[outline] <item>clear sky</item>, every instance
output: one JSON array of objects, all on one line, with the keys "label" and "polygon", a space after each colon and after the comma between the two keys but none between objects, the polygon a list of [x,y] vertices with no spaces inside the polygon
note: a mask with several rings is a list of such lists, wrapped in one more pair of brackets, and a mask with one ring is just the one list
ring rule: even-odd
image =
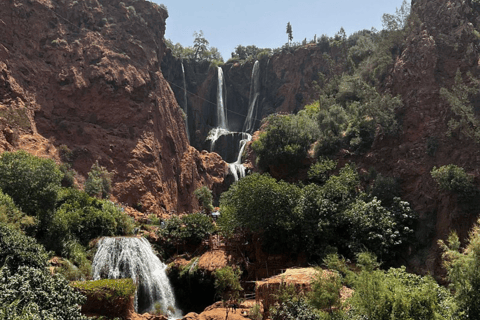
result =
[{"label": "clear sky", "polygon": [[166,37],[175,43],[180,42],[184,47],[193,45],[193,32],[202,30],[210,45],[218,48],[226,62],[237,45],[255,45],[262,48],[279,48],[287,42],[286,26],[289,21],[292,25],[293,41],[300,42],[305,38],[309,40],[313,39],[315,34],[319,37],[323,34],[334,36],[342,26],[348,35],[357,31],[374,27],[378,30],[382,30],[382,22],[381,18],[384,13],[395,14],[395,9],[401,6],[402,0],[308,0],[243,0],[239,1],[223,0],[184,1],[180,0],[149,0],[159,4],[163,3],[168,8],[169,16],[166,22]]}]

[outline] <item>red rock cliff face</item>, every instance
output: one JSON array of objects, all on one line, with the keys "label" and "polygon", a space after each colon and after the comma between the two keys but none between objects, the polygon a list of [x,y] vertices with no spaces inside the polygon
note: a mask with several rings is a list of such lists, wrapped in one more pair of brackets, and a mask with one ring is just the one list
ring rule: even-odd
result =
[{"label": "red rock cliff face", "polygon": [[198,208],[198,203],[192,199],[193,191],[201,185],[218,188],[227,170],[226,164],[215,154],[200,153],[189,146],[181,113],[170,87],[163,77],[159,65],[164,53],[163,38],[167,13],[163,8],[147,1],[91,0],[5,0],[0,7],[0,150],[25,149],[34,154],[58,159],[58,146],[65,144],[73,153],[73,166],[83,179],[96,159],[110,171],[114,171],[113,194],[116,199],[130,205],[141,203],[148,212],[165,213],[188,211]]},{"label": "red rock cliff face", "polygon": [[[464,73],[468,71],[479,77],[479,54],[478,39],[473,31],[480,26],[479,14],[468,1],[426,0],[416,0],[411,10],[418,21],[408,35],[404,50],[396,62],[386,86],[394,95],[401,95],[405,108],[401,110],[402,132],[398,138],[378,137],[369,153],[353,160],[366,170],[372,166],[384,174],[401,178],[402,184],[402,197],[410,202],[413,208],[420,216],[419,228],[417,234],[418,246],[425,248],[410,259],[410,264],[417,272],[442,274],[441,261],[441,252],[437,244],[438,239],[445,239],[452,230],[456,230],[462,238],[466,238],[468,231],[476,219],[476,214],[463,214],[456,197],[449,192],[440,192],[436,183],[431,177],[430,172],[434,166],[453,164],[463,167],[470,174],[474,175],[477,186],[479,177],[480,149],[479,144],[459,134],[452,137],[447,137],[448,122],[453,115],[449,105],[440,95],[440,87],[450,88],[453,83],[457,69]],[[429,138],[438,141],[438,148],[434,155],[428,155],[427,150]]]}]

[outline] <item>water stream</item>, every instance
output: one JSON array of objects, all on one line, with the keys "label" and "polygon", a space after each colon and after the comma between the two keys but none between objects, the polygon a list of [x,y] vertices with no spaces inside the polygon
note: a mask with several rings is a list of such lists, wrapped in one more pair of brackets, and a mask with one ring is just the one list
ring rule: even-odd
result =
[{"label": "water stream", "polygon": [[137,290],[135,300],[135,308],[136,312],[141,313],[153,311],[156,303],[160,303],[163,312],[167,312],[169,318],[176,319],[182,317],[182,312],[177,308],[173,291],[168,278],[165,272],[166,266],[154,253],[149,243],[145,238],[125,237],[114,237],[116,238],[105,237],[100,240],[98,244],[98,249],[94,258],[92,266],[93,280],[106,279],[111,279],[132,278],[137,285]]},{"label": "water stream", "polygon": [[260,93],[260,77],[259,61],[257,60],[254,64],[252,71],[250,89],[249,102],[249,106],[243,129],[243,132],[252,132],[254,128],[253,127],[254,122],[257,115],[254,116],[255,107],[256,105],[257,99]]},{"label": "water stream", "polygon": [[190,137],[188,123],[188,110],[187,91],[186,80],[184,67],[183,60],[181,64],[183,79],[184,97],[184,105],[183,110],[185,113],[185,119],[186,131],[187,137],[189,140],[190,142]]}]

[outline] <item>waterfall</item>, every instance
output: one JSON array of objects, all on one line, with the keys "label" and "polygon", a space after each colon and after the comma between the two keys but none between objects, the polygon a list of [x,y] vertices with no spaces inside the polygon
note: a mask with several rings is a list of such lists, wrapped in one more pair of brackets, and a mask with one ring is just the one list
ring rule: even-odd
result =
[{"label": "waterfall", "polygon": [[249,132],[253,131],[255,118],[253,115],[255,110],[255,106],[257,101],[257,99],[260,93],[260,83],[259,74],[260,76],[259,67],[259,61],[257,60],[254,64],[252,71],[250,89],[249,102],[249,106],[243,129],[244,132]]},{"label": "waterfall", "polygon": [[247,143],[247,142],[251,141],[252,137],[250,134],[244,132],[242,135],[242,139],[240,142],[240,150],[237,159],[234,163],[230,163],[229,165],[229,169],[233,176],[234,176],[234,180],[237,181],[240,179],[245,177],[245,168],[243,165],[241,160],[243,152]]},{"label": "waterfall", "polygon": [[182,60],[181,64],[183,79],[184,97],[184,104],[183,111],[184,111],[186,116],[185,121],[187,138],[190,140],[190,137],[188,123],[188,111],[187,92],[186,79],[183,61]]},{"label": "waterfall", "polygon": [[220,137],[223,135],[230,133],[227,129],[223,129],[219,127],[212,129],[206,139],[211,141],[210,149],[210,153],[214,151],[215,143],[218,139]]},{"label": "waterfall", "polygon": [[[228,129],[227,126],[227,122],[225,106],[224,101],[224,90],[225,86],[223,78],[223,71],[221,67],[217,67],[218,72],[218,76],[217,95],[217,127],[224,129]],[[225,91],[225,97],[226,95],[226,89]]]},{"label": "waterfall", "polygon": [[160,261],[153,251],[148,241],[144,238],[126,237],[119,237],[113,238],[105,237],[100,240],[98,244],[98,249],[94,258],[92,266],[93,279],[96,280],[106,278],[111,279],[132,278],[137,285],[137,290],[135,300],[135,308],[136,312],[142,313],[154,310],[154,306],[156,302],[160,303],[164,312],[168,312],[169,318],[182,318],[181,312],[176,306],[174,295],[169,281],[165,271],[167,266]]}]

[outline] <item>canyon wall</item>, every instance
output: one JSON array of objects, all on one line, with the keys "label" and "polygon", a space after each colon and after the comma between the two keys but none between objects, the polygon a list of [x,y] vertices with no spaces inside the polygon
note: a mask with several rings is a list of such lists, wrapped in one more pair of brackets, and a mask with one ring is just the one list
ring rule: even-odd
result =
[{"label": "canyon wall", "polygon": [[181,111],[170,87],[161,72],[160,65],[165,49],[163,38],[168,14],[165,8],[146,1],[120,0],[5,0],[0,7],[0,147],[1,151],[24,149],[36,155],[60,159],[59,149],[67,153],[72,166],[78,173],[78,181],[82,183],[95,160],[113,173],[113,199],[131,206],[141,203],[144,212],[167,214],[198,209],[199,205],[192,195],[196,188],[206,185],[215,191],[220,187],[228,168],[217,154],[200,153],[189,145]]}]

